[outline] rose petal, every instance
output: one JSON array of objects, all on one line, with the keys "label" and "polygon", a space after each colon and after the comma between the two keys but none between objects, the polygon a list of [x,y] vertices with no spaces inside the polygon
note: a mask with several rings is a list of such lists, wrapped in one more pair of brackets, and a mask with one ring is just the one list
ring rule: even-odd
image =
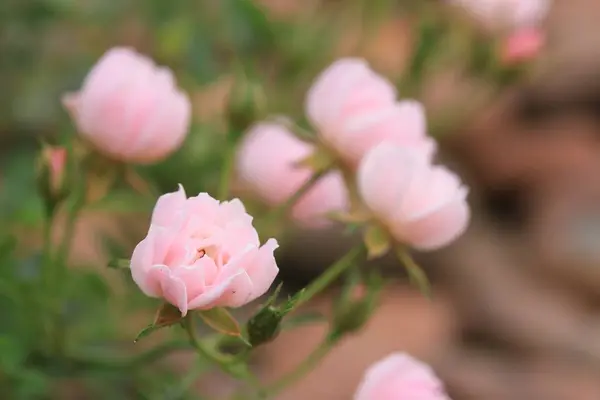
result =
[{"label": "rose petal", "polygon": [[182,185],[180,183],[178,190],[175,192],[165,194],[159,197],[152,214],[151,222],[153,225],[164,226],[168,226],[175,220],[179,218],[183,209],[187,199],[185,191]]}]

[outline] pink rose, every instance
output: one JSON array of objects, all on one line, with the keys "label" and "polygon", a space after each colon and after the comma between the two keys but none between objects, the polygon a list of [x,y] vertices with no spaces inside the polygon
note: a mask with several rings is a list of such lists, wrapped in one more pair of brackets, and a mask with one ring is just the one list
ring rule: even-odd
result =
[{"label": "pink rose", "polygon": [[361,158],[373,147],[383,142],[387,142],[420,150],[429,159],[435,151],[435,142],[426,136],[426,123],[424,110],[417,101],[404,101],[396,102],[396,90],[392,84],[371,70],[365,61],[351,58],[338,60],[328,68],[318,77],[308,93],[306,101],[306,110],[308,117],[325,144],[352,166],[357,165]]},{"label": "pink rose", "polygon": [[159,198],[153,212],[150,228],[146,238],[141,241],[134,250],[131,261],[131,270],[134,281],[146,295],[163,299],[179,308],[184,317],[189,309],[207,309],[218,306],[239,307],[265,294],[279,271],[273,253],[278,246],[276,239],[270,239],[261,247],[257,233],[252,224],[252,217],[246,213],[244,206],[238,199],[227,202],[219,202],[204,192],[195,197],[187,198],[182,186],[177,192],[166,194]]},{"label": "pink rose", "polygon": [[393,353],[370,367],[367,371],[355,395],[353,400],[450,400],[445,392],[442,384],[429,366],[403,353]]},{"label": "pink rose", "polygon": [[550,0],[449,0],[462,7],[480,21],[482,25],[489,29],[493,30],[510,29],[537,25],[544,19],[548,12],[550,7]]},{"label": "pink rose", "polygon": [[468,192],[456,175],[444,167],[433,166],[412,150],[391,145],[383,144],[370,151],[364,158],[358,170],[358,188],[365,204],[381,222],[387,227],[394,238],[400,242],[409,244],[421,250],[432,250],[445,246],[462,234],[468,224],[470,213],[466,199]]},{"label": "pink rose", "polygon": [[545,42],[544,32],[537,28],[523,28],[509,35],[502,43],[501,52],[500,56],[502,61],[505,65],[512,65],[528,61],[536,57],[544,46]]},{"label": "pink rose", "polygon": [[70,112],[81,135],[101,152],[118,160],[140,163],[151,163],[161,160],[180,147],[188,131],[191,117],[191,106],[187,95],[177,88],[172,72],[166,68],[156,66],[152,60],[127,48],[113,48],[104,54],[87,76],[80,92],[64,96],[63,102]]},{"label": "pink rose", "polygon": [[[294,164],[310,155],[314,150],[314,146],[299,139],[284,126],[274,123],[265,122],[254,125],[247,133],[238,150],[237,161],[237,170],[242,184],[252,190],[267,203],[273,206],[280,205],[292,196],[311,176],[313,172],[310,168],[298,166]],[[307,227],[317,228],[325,226],[330,222],[324,216],[330,211],[342,211],[348,209],[348,194],[340,171],[333,171],[323,177],[296,202],[291,211],[292,218],[297,222]]]}]

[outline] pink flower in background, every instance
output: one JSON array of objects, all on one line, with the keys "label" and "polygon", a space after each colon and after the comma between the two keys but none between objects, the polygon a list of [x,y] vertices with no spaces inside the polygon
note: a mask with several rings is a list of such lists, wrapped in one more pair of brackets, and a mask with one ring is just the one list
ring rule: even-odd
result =
[{"label": "pink flower in background", "polygon": [[218,306],[239,307],[264,294],[270,287],[278,272],[278,268],[272,252],[278,247],[276,239],[270,239],[261,247],[257,233],[252,224],[252,217],[247,214],[242,203],[237,199],[227,202],[219,202],[204,192],[195,197],[187,198],[184,190],[181,186],[177,192],[165,194],[159,198],[154,209],[148,235],[136,246],[131,259],[131,273],[135,282],[146,295],[163,299],[179,308],[183,316],[191,309],[207,309]]},{"label": "pink flower in background", "polygon": [[468,192],[456,175],[444,167],[431,165],[413,150],[386,144],[382,144],[371,150],[362,161],[357,174],[359,191],[365,204],[381,222],[385,225],[396,240],[422,250],[433,250],[447,245],[463,233],[468,224],[470,212],[466,199]]},{"label": "pink flower in background", "polygon": [[[313,174],[310,168],[297,166],[296,163],[309,156],[315,150],[313,146],[299,139],[285,127],[279,124],[266,122],[254,125],[246,134],[238,150],[237,159],[237,172],[243,185],[252,190],[271,206],[280,205],[292,196]],[[326,226],[329,222],[325,217],[328,212],[335,211],[342,211],[348,209],[348,197],[347,190],[340,172],[336,171],[326,175],[302,196],[292,208],[292,218],[303,225],[315,228]]]},{"label": "pink flower in background", "polygon": [[393,353],[370,367],[367,371],[355,395],[353,400],[450,400],[444,390],[443,385],[429,366],[403,353]]},{"label": "pink flower in background", "polygon": [[383,142],[387,142],[417,149],[427,158],[431,158],[435,150],[435,142],[426,135],[426,123],[424,110],[417,101],[396,101],[396,91],[393,85],[370,69],[365,60],[348,58],[336,61],[318,76],[306,97],[306,113],[323,142],[341,158],[352,166],[356,166],[365,153],[373,147]]},{"label": "pink flower in background", "polygon": [[87,76],[80,91],[65,96],[63,102],[71,114],[81,135],[101,152],[118,160],[140,163],[151,163],[161,160],[180,147],[188,131],[191,117],[191,106],[187,95],[177,88],[172,72],[166,68],[156,66],[152,60],[128,48],[113,48],[104,54]]},{"label": "pink flower in background", "polygon": [[544,32],[537,28],[534,27],[530,28],[525,28],[518,30],[511,34],[503,40],[500,54],[502,62],[506,65],[512,65],[528,61],[535,58],[542,49],[545,43],[545,37]]},{"label": "pink flower in background", "polygon": [[550,0],[449,0],[462,7],[476,18],[486,27],[493,30],[510,30],[525,27],[537,26],[546,16],[550,7]]}]

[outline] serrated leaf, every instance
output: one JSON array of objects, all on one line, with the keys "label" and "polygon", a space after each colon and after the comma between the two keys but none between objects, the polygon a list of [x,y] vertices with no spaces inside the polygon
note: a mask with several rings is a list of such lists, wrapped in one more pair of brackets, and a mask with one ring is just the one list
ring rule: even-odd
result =
[{"label": "serrated leaf", "polygon": [[129,269],[130,267],[130,260],[128,259],[116,259],[109,261],[109,262],[107,266],[110,268],[117,269]]},{"label": "serrated leaf", "polygon": [[391,242],[388,233],[382,228],[376,225],[371,225],[365,230],[363,238],[366,247],[368,252],[368,259],[372,259],[380,257],[386,254],[389,250],[391,246]]},{"label": "serrated leaf", "polygon": [[179,309],[168,303],[164,303],[158,310],[156,314],[154,322],[146,327],[140,331],[134,340],[136,342],[158,330],[181,322],[183,318]]},{"label": "serrated leaf", "polygon": [[200,316],[206,324],[219,333],[231,336],[241,337],[241,330],[238,321],[224,308],[211,308],[213,309],[198,311]]}]

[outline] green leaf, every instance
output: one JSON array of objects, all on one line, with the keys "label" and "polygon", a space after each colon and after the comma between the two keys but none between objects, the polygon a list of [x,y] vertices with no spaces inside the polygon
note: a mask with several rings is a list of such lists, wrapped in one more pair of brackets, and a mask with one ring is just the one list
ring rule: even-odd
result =
[{"label": "green leaf", "polygon": [[115,259],[110,261],[109,262],[107,266],[110,268],[117,269],[130,269],[130,260],[128,259]]},{"label": "green leaf", "polygon": [[382,228],[376,225],[370,225],[365,231],[363,236],[364,242],[368,252],[368,259],[372,259],[380,257],[386,254],[389,250],[391,246],[391,242],[388,233]]},{"label": "green leaf", "polygon": [[199,311],[198,313],[205,323],[217,332],[230,336],[241,337],[241,330],[238,321],[224,308],[211,308],[213,309]]},{"label": "green leaf", "polygon": [[158,330],[178,323],[182,321],[182,316],[180,310],[174,306],[168,303],[164,303],[158,310],[156,314],[154,322],[146,327],[140,331],[134,340],[134,342],[137,342],[143,338],[148,336]]}]

